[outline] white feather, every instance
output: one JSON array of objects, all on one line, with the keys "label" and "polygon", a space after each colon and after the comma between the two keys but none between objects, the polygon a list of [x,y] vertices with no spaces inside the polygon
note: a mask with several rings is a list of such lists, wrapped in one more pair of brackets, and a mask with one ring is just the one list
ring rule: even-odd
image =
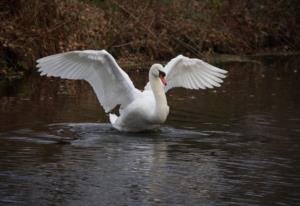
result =
[{"label": "white feather", "polygon": [[225,78],[227,71],[216,67],[209,64],[199,59],[195,59],[186,57],[182,55],[180,55],[171,60],[164,68],[166,75],[167,85],[165,88],[166,92],[172,88],[177,87],[182,87],[190,89],[200,89],[198,88],[204,89],[208,88],[219,87],[223,80],[220,78]]},{"label": "white feather", "polygon": [[[216,67],[209,64],[199,59],[191,58],[186,57],[182,55],[178,55],[177,57],[172,59],[164,68],[166,74],[167,86],[164,87],[166,92],[172,88],[179,87],[190,89],[199,89],[199,88],[203,89],[216,87],[220,87],[223,80],[221,79],[227,77],[224,75],[227,71]],[[144,89],[147,90],[152,90],[148,81]]]},{"label": "white feather", "polygon": [[104,50],[99,51],[97,50],[86,50],[82,51],[75,51],[58,54],[42,58],[37,60],[37,67],[39,67],[39,72],[43,75],[65,78],[66,79],[82,79],[87,81],[92,87],[97,96],[98,100],[105,110],[107,112],[111,110],[118,105],[125,107],[141,94],[141,92],[135,88],[132,82],[128,76],[118,65],[113,57],[109,53]]}]

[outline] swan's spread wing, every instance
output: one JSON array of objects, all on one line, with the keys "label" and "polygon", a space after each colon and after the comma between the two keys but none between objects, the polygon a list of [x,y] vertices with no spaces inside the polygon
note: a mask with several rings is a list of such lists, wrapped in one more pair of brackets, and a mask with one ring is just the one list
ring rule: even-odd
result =
[{"label": "swan's spread wing", "polygon": [[68,79],[79,79],[88,81],[94,90],[100,103],[107,112],[113,109],[115,106],[120,105],[124,107],[134,100],[139,95],[140,91],[136,89],[128,76],[118,65],[113,57],[105,50],[98,51],[94,50],[86,50],[84,51],[74,51],[48,56],[37,60],[38,65],[41,75],[53,76]]},{"label": "swan's spread wing", "polygon": [[222,78],[225,78],[226,71],[213,66],[199,59],[194,58],[190,58],[180,55],[170,61],[164,68],[166,75],[167,85],[165,88],[166,93],[170,89],[176,87],[183,87],[189,89],[200,89],[198,88],[204,89],[208,88],[219,87],[221,82],[223,82]]}]

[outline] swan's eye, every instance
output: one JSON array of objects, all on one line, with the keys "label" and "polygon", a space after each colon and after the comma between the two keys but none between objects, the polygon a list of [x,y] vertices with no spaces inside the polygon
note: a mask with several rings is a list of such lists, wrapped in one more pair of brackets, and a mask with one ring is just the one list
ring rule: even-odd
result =
[{"label": "swan's eye", "polygon": [[166,76],[165,72],[161,71],[159,71],[159,76],[165,77]]}]

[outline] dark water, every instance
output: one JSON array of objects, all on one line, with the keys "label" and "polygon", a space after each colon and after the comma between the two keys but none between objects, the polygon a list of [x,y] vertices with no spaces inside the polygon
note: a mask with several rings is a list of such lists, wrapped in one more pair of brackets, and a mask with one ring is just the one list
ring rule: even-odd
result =
[{"label": "dark water", "polygon": [[[300,62],[298,57],[280,58],[263,58],[251,63],[228,63],[219,66],[229,70],[229,75],[222,87],[215,90],[199,91],[189,91],[177,88],[167,95],[171,111],[167,122],[158,132],[134,134],[116,132],[108,123],[108,118],[100,107],[90,87],[84,82],[72,82],[40,77],[34,75],[13,83],[0,82],[0,205],[137,205],[300,205]],[[145,72],[130,71],[130,75],[139,88],[143,87],[147,76]]]}]

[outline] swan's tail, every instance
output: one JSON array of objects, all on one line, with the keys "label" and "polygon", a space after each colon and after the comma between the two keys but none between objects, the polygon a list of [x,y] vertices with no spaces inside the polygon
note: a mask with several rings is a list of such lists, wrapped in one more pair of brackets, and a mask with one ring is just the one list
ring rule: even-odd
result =
[{"label": "swan's tail", "polygon": [[116,121],[118,117],[117,115],[110,113],[109,115],[109,119],[112,125],[114,125],[114,124]]}]

